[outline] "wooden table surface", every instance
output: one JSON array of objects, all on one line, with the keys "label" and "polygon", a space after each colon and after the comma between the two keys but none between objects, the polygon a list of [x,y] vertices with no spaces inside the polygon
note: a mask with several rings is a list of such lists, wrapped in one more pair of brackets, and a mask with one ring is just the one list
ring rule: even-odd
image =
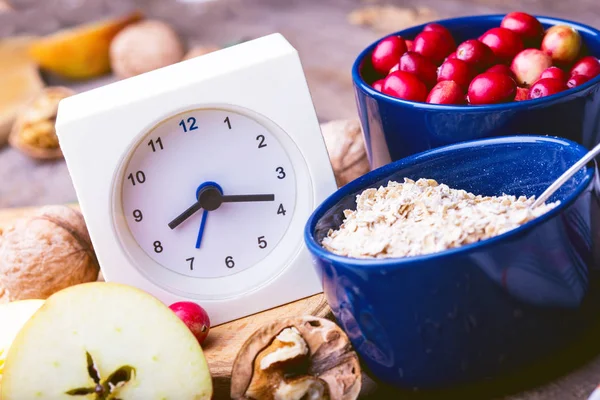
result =
[{"label": "wooden table surface", "polygon": [[[299,51],[319,118],[322,122],[340,118],[357,118],[350,74],[351,64],[361,49],[385,33],[432,19],[465,15],[506,12],[520,10],[537,14],[577,20],[592,25],[600,26],[600,2],[595,0],[389,0],[384,3],[401,7],[420,7],[420,18],[400,13],[376,26],[362,26],[349,23],[348,16],[352,11],[378,4],[376,0],[225,0],[210,1],[124,0],[52,1],[12,0],[17,11],[9,16],[0,13],[0,37],[23,33],[46,34],[61,27],[95,19],[105,14],[121,12],[138,5],[147,15],[169,21],[190,46],[198,44],[224,44],[277,32],[282,33]],[[600,381],[600,326],[565,351],[554,355],[525,371],[518,371],[512,376],[449,392],[422,394],[408,390],[401,394],[379,390],[371,398],[440,399],[482,399],[563,400],[586,399]],[[76,202],[76,198],[64,161],[38,162],[30,159],[13,149],[6,147],[0,149],[0,208]],[[49,79],[49,83],[66,84],[80,91],[113,81],[109,76],[95,81],[75,84]],[[75,4],[79,5],[78,9],[71,8]]]}]

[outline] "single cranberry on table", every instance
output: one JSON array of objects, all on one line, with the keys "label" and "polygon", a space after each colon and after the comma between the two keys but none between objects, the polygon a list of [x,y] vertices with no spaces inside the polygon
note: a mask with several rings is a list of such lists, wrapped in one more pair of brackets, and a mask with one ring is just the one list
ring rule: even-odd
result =
[{"label": "single cranberry on table", "polygon": [[430,59],[436,63],[440,63],[451,53],[456,49],[453,42],[448,41],[444,34],[434,31],[424,31],[417,35],[414,41],[414,51]]},{"label": "single cranberry on table", "polygon": [[415,75],[411,73],[403,71],[395,71],[386,77],[383,85],[382,92],[391,96],[406,100],[418,102],[423,102],[427,99],[428,91],[426,85]]},{"label": "single cranberry on table", "polygon": [[521,86],[529,87],[532,84],[538,80],[543,72],[552,66],[552,59],[549,55],[538,49],[525,49],[516,55],[511,65],[511,69],[513,72],[517,82]]},{"label": "single cranberry on table", "polygon": [[568,80],[566,84],[568,88],[572,88],[576,87],[585,83],[591,79],[588,76],[575,74],[571,76]]},{"label": "single cranberry on table", "polygon": [[480,36],[479,40],[491,48],[497,60],[501,63],[509,64],[518,53],[524,49],[524,45],[520,36],[514,32],[508,29],[500,27],[490,29]]},{"label": "single cranberry on table", "polygon": [[208,335],[210,328],[210,320],[208,315],[202,307],[195,303],[186,301],[172,303],[169,308],[181,319],[194,335],[200,344],[202,344]]},{"label": "single cranberry on table", "polygon": [[403,38],[396,36],[392,36],[385,38],[376,45],[371,56],[371,59],[373,67],[379,74],[387,75],[389,71],[399,60],[400,56],[406,52],[407,50],[405,42]]},{"label": "single cranberry on table", "polygon": [[487,72],[496,72],[505,74],[509,76],[514,79],[514,74],[511,69],[507,65],[503,64],[497,64],[487,69],[486,73]]},{"label": "single cranberry on table", "polygon": [[540,21],[532,15],[521,12],[511,12],[504,17],[500,25],[503,28],[508,29],[518,34],[522,38],[523,42],[526,47],[539,47],[544,34],[544,29]]},{"label": "single cranberry on table", "polygon": [[565,71],[555,66],[552,66],[543,71],[541,75],[540,74],[540,79],[549,78],[557,79],[562,81],[565,82],[567,81],[568,77]]},{"label": "single cranberry on table", "polygon": [[441,81],[436,84],[432,89],[429,94],[426,100],[427,103],[436,104],[450,104],[459,105],[465,103],[465,98],[464,91],[456,82],[452,81]]},{"label": "single cranberry on table", "polygon": [[432,31],[433,32],[437,32],[443,35],[446,39],[452,46],[455,50],[456,46],[456,43],[452,34],[447,28],[442,25],[438,23],[428,23],[423,29],[424,32]]},{"label": "single cranberry on table", "polygon": [[448,59],[439,68],[437,74],[437,82],[448,81],[453,81],[466,90],[475,74],[474,67],[464,61],[457,59]]},{"label": "single cranberry on table", "polygon": [[517,101],[524,101],[529,99],[529,90],[525,88],[517,87],[517,90],[516,95],[514,100]]},{"label": "single cranberry on table", "polygon": [[570,69],[570,75],[582,75],[586,76],[590,79],[600,75],[600,60],[593,56],[585,56],[576,62],[574,66]]},{"label": "single cranberry on table", "polygon": [[549,78],[545,78],[539,80],[533,84],[529,90],[529,99],[535,99],[552,95],[568,89],[567,85],[563,81],[556,79]]},{"label": "single cranberry on table", "polygon": [[564,25],[555,25],[547,30],[542,41],[541,50],[550,55],[554,63],[560,65],[566,65],[570,64],[576,60],[580,53],[582,42],[581,36],[575,29],[570,26]]},{"label": "single cranberry on table", "polygon": [[400,57],[399,70],[411,73],[415,75],[424,83],[429,87],[432,87],[437,82],[437,67],[431,60],[416,52],[407,52]]},{"label": "single cranberry on table", "polygon": [[469,39],[462,43],[457,47],[456,54],[457,59],[464,61],[474,66],[479,71],[487,70],[493,63],[494,65],[495,57],[492,49],[483,43],[475,39]]},{"label": "single cranberry on table", "polygon": [[376,90],[381,92],[382,91],[384,79],[381,79],[374,82],[373,81],[372,87]]},{"label": "single cranberry on table", "polygon": [[485,72],[473,78],[468,90],[468,99],[470,103],[474,105],[493,104],[509,102],[515,100],[517,86],[515,81],[510,77],[505,74],[494,72]]}]

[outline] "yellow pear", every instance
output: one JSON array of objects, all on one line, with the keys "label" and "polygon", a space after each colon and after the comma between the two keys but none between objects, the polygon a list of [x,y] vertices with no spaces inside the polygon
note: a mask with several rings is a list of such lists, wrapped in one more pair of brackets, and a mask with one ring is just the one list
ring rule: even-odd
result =
[{"label": "yellow pear", "polygon": [[110,44],[115,35],[126,26],[141,19],[142,15],[137,12],[118,18],[85,24],[74,28],[62,30],[33,42],[30,48],[30,55],[38,63],[40,67],[63,77],[76,80],[93,78],[110,72],[110,65],[109,52]]}]

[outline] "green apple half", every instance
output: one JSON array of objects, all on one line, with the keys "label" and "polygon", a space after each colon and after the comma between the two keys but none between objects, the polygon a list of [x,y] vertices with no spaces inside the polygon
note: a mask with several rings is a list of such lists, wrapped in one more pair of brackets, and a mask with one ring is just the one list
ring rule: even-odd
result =
[{"label": "green apple half", "polygon": [[212,394],[212,379],[201,347],[189,329],[170,309],[153,296],[130,286],[114,283],[94,282],[69,287],[50,296],[42,307],[27,321],[14,340],[6,359],[0,398],[4,400],[43,399],[100,399],[143,400],[160,399],[193,400],[209,399]]},{"label": "green apple half", "polygon": [[5,362],[5,358],[12,343],[15,337],[23,326],[40,307],[44,302],[44,300],[34,299],[22,300],[0,305],[0,388],[3,372],[3,367]]}]

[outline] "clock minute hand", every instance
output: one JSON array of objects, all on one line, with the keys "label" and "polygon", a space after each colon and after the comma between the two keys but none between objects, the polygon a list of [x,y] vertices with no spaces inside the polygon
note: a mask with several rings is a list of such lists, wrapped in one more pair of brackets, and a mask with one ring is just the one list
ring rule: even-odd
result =
[{"label": "clock minute hand", "polygon": [[221,195],[221,202],[251,202],[270,201],[274,201],[275,197],[274,194],[256,194],[252,195]]},{"label": "clock minute hand", "polygon": [[178,216],[174,219],[168,224],[169,228],[174,229],[183,222],[195,213],[202,208],[201,202],[199,200],[195,203]]}]

